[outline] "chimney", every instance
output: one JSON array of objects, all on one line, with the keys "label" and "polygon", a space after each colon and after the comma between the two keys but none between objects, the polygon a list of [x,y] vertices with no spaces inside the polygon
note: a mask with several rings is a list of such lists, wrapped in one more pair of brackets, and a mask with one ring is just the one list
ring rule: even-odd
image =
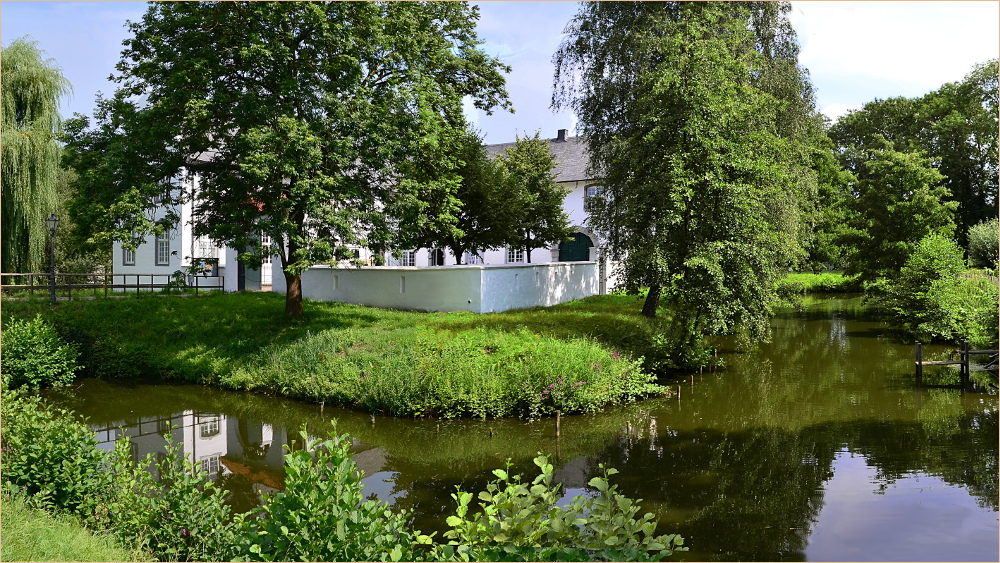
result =
[{"label": "chimney", "polygon": [[557,138],[556,141],[559,142],[564,142],[568,139],[566,137],[568,129],[559,129],[557,134]]}]

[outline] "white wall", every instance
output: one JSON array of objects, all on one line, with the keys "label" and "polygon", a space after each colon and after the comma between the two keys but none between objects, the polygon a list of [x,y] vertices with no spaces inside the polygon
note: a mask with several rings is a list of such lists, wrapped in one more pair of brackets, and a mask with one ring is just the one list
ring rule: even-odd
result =
[{"label": "white wall", "polygon": [[[329,266],[315,266],[302,273],[303,298],[350,303],[369,306],[407,310],[493,312],[537,306],[548,306],[597,294],[599,290],[597,265],[593,262],[557,262],[543,264],[521,265],[474,265],[430,267],[395,267],[333,268]],[[272,291],[282,293],[286,291],[283,276],[275,275]]]},{"label": "white wall", "polygon": [[497,266],[484,266],[481,286],[482,304],[479,312],[494,312],[538,306],[549,306],[598,294],[599,283],[596,262],[550,262],[545,264]]}]

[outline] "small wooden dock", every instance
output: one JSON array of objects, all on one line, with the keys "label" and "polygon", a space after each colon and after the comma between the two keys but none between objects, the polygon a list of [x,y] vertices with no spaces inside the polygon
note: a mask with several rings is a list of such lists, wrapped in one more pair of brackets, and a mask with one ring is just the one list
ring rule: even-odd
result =
[{"label": "small wooden dock", "polygon": [[915,363],[917,383],[922,383],[923,373],[923,366],[960,365],[960,379],[963,386],[969,384],[970,362],[971,356],[978,355],[991,355],[996,356],[1000,351],[996,350],[979,350],[969,349],[967,341],[962,341],[959,351],[959,360],[924,361],[922,353],[922,343],[918,341],[915,344],[915,351],[916,359]]}]

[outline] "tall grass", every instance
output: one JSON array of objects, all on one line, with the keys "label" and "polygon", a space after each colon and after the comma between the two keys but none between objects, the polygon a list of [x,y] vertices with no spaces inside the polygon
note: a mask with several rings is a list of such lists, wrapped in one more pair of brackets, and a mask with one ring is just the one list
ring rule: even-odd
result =
[{"label": "tall grass", "polygon": [[78,520],[67,514],[54,515],[42,509],[31,507],[21,495],[4,493],[0,502],[0,514],[3,524],[3,536],[0,545],[0,561],[148,561],[148,556],[140,552],[127,549],[112,536],[93,532],[82,526]]}]

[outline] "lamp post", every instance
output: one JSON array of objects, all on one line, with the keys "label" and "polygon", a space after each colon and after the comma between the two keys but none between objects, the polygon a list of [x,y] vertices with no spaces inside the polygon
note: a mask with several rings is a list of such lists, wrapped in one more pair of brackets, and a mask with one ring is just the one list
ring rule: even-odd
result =
[{"label": "lamp post", "polygon": [[49,218],[45,219],[50,235],[50,297],[52,302],[56,303],[55,282],[55,256],[54,252],[55,242],[55,234],[58,227],[59,219],[54,213],[51,213]]}]

